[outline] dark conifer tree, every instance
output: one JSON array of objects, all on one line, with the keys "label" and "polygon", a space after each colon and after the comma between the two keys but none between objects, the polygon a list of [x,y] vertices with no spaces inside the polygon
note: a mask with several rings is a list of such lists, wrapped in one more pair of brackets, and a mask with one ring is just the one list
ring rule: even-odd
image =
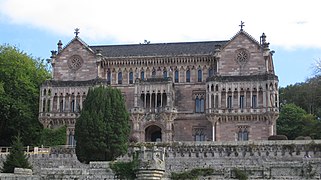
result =
[{"label": "dark conifer tree", "polygon": [[77,120],[75,128],[76,148],[76,153],[77,157],[81,162],[88,163],[91,161],[107,161],[112,160],[121,155],[127,152],[127,145],[129,137],[130,128],[129,123],[129,115],[127,109],[126,109],[124,100],[120,90],[109,87],[108,88],[101,86],[89,90],[80,116]]},{"label": "dark conifer tree", "polygon": [[28,161],[28,157],[27,157],[23,148],[23,144],[22,144],[20,136],[17,136],[13,142],[9,155],[6,157],[6,161],[3,164],[2,172],[5,173],[13,173],[15,167],[20,168],[27,168],[31,169],[32,168]]}]

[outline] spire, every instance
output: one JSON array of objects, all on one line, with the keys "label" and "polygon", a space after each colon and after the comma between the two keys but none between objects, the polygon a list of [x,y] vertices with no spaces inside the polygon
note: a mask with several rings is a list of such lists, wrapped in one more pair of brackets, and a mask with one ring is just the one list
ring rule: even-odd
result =
[{"label": "spire", "polygon": [[268,48],[269,47],[269,43],[266,42],[266,37],[265,33],[262,33],[262,36],[260,38],[260,43],[263,48]]}]

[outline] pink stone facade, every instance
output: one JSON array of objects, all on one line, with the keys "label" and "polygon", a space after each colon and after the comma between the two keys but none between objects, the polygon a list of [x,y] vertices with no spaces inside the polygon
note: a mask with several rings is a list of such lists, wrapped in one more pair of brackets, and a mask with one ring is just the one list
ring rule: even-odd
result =
[{"label": "pink stone facade", "polygon": [[127,109],[130,113],[131,133],[131,140],[140,142],[151,141],[169,142],[174,141],[237,141],[266,140],[268,136],[276,134],[276,121],[278,117],[279,104],[278,93],[278,78],[274,72],[272,55],[264,33],[260,38],[259,42],[242,30],[229,40],[225,41],[217,41],[174,43],[115,45],[89,46],[77,36],[65,46],[58,48],[58,52],[52,51],[51,61],[53,72],[52,79],[44,82],[41,88],[39,114],[39,120],[45,127],[52,128],[67,124],[67,144],[74,145],[74,127],[89,88],[99,85],[111,86],[121,90],[126,100]]}]

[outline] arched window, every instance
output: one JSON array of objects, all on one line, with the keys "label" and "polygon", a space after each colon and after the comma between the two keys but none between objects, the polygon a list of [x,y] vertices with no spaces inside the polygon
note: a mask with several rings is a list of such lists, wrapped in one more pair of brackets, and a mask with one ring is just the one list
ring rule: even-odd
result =
[{"label": "arched window", "polygon": [[76,144],[74,137],[75,136],[71,133],[73,132],[69,132],[68,141],[68,145],[73,146],[77,145]]},{"label": "arched window", "polygon": [[232,108],[232,96],[228,96],[227,101],[227,107],[230,111]]},{"label": "arched window", "polygon": [[177,70],[175,70],[175,83],[178,83],[179,81],[179,71]]},{"label": "arched window", "polygon": [[71,103],[71,112],[75,112],[75,100],[72,100]]},{"label": "arched window", "polygon": [[200,112],[203,113],[204,113],[204,104],[205,106],[204,98],[201,98],[200,101]]},{"label": "arched window", "polygon": [[107,84],[111,84],[111,72],[109,70],[107,73]]},{"label": "arched window", "polygon": [[195,112],[198,113],[200,112],[200,99],[197,97],[196,96],[195,103]]},{"label": "arched window", "polygon": [[202,82],[202,70],[200,68],[198,71],[198,82]]},{"label": "arched window", "polygon": [[60,106],[59,109],[60,107],[60,112],[63,112],[64,110],[64,106],[63,108],[64,104],[64,101],[62,99],[60,102]]},{"label": "arched window", "polygon": [[194,133],[195,141],[205,141],[205,139],[204,128],[197,128],[199,127],[193,129]]},{"label": "arched window", "polygon": [[46,112],[46,101],[47,100],[43,99],[43,110],[41,111]]},{"label": "arched window", "polygon": [[46,89],[44,89],[43,94],[45,97],[46,95]]},{"label": "arched window", "polygon": [[167,71],[165,71],[167,70],[163,71],[163,78],[167,78]]},{"label": "arched window", "polygon": [[152,72],[152,77],[155,78],[156,76],[156,70],[154,68]]},{"label": "arched window", "polygon": [[133,84],[133,72],[130,72],[129,75],[129,84]]},{"label": "arched window", "polygon": [[204,113],[205,109],[205,102],[203,97],[199,98],[200,97],[196,97],[195,102],[195,112],[198,113]]},{"label": "arched window", "polygon": [[190,70],[187,70],[186,73],[186,82],[190,82]]},{"label": "arched window", "polygon": [[214,69],[210,68],[208,73],[208,77],[214,76],[213,75],[213,70]]},{"label": "arched window", "polygon": [[144,71],[141,71],[141,79],[144,80]]},{"label": "arched window", "polygon": [[247,129],[240,129],[238,133],[238,141],[248,141],[249,139],[249,131],[248,133]]},{"label": "arched window", "polygon": [[119,72],[118,75],[118,84],[122,84],[122,72]]}]

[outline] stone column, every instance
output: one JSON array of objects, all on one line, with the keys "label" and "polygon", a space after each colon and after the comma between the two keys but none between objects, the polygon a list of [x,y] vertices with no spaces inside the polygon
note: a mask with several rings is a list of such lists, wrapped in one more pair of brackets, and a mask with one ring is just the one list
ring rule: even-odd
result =
[{"label": "stone column", "polygon": [[207,112],[211,113],[212,107],[212,93],[208,93],[208,109],[209,111]]},{"label": "stone column", "polygon": [[138,171],[136,175],[138,180],[161,180],[165,172],[165,152],[163,148],[157,149],[158,148],[154,147],[151,149],[147,149],[144,147],[142,147],[139,153],[139,159],[140,159]]},{"label": "stone column", "polygon": [[52,112],[53,110],[53,99],[54,99],[52,95],[50,98],[50,107],[49,111]]},{"label": "stone column", "polygon": [[79,101],[80,105],[80,109],[78,110],[82,110],[82,106],[83,100],[82,99],[82,95],[80,95],[80,103]]},{"label": "stone column", "polygon": [[60,97],[58,93],[57,94],[57,112],[60,112]]},{"label": "stone column", "polygon": [[147,108],[147,101],[146,98],[147,100],[147,95],[145,91],[144,93],[144,108]]},{"label": "stone column", "polygon": [[[237,92],[238,94],[238,98],[237,102],[238,102],[237,106],[238,108],[238,112],[241,112],[241,106],[240,108],[241,103],[240,96],[240,90],[239,87]],[[244,98],[243,100],[243,107],[244,105]]]},{"label": "stone column", "polygon": [[212,122],[212,141],[214,142],[216,137],[215,126],[215,122]]}]

